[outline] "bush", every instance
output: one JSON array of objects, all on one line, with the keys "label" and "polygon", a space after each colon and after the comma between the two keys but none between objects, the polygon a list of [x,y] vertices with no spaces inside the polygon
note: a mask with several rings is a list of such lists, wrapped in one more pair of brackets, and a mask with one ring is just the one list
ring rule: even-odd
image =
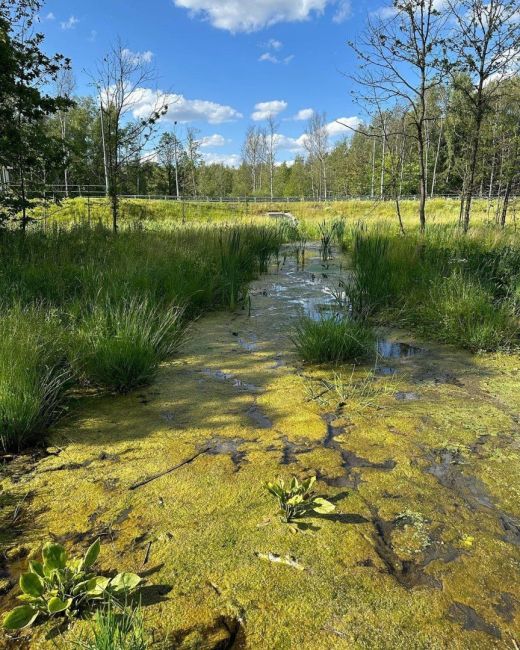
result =
[{"label": "bush", "polygon": [[17,306],[10,309],[0,317],[0,417],[0,446],[5,450],[18,450],[36,441],[38,437],[58,415],[63,402],[65,390],[70,379],[70,372],[65,362],[61,340],[61,327],[56,315],[39,308],[22,308]]},{"label": "bush", "polygon": [[375,337],[370,327],[363,322],[337,317],[324,318],[318,321],[308,318],[302,318],[296,327],[295,333],[292,339],[300,355],[305,361],[320,363],[327,362],[336,363],[361,360],[371,355],[374,351]]},{"label": "bush", "polygon": [[149,383],[156,374],[160,361],[173,354],[181,342],[183,331],[182,317],[183,309],[175,306],[164,307],[152,305],[147,298],[133,298],[122,302],[107,298],[100,298],[89,311],[84,312],[72,340],[76,354],[74,365],[78,368],[79,374],[91,384],[118,392],[124,393],[138,386]]}]

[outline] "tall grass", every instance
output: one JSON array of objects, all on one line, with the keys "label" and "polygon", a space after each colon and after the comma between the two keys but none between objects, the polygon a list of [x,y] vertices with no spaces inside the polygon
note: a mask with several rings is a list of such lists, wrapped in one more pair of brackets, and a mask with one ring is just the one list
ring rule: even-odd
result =
[{"label": "tall grass", "polygon": [[81,634],[78,639],[71,642],[73,648],[84,650],[146,650],[150,647],[149,636],[145,631],[142,611],[140,606],[120,605],[113,601],[108,601],[103,608],[98,610],[88,632]]},{"label": "tall grass", "polygon": [[19,232],[0,231],[0,292],[3,302],[0,308],[0,440],[4,449],[15,449],[38,439],[45,428],[58,414],[71,369],[75,383],[86,381],[104,390],[124,392],[152,380],[161,360],[173,354],[178,347],[186,322],[205,311],[216,308],[235,308],[246,296],[248,283],[267,266],[270,258],[278,253],[283,235],[276,226],[176,226],[170,230],[149,231],[140,226],[124,230],[116,237],[105,227],[97,225],[30,233],[24,237]]},{"label": "tall grass", "polygon": [[416,328],[426,335],[437,340],[456,344],[471,350],[493,350],[517,344],[520,330],[517,291],[520,280],[520,246],[514,237],[499,235],[486,229],[476,230],[465,236],[453,228],[433,227],[424,236],[414,233],[403,236],[385,229],[357,230],[344,240],[344,248],[352,254],[355,275],[348,288],[353,306],[359,313]]},{"label": "tall grass", "polygon": [[316,320],[309,318],[302,318],[296,326],[292,339],[295,346],[300,356],[307,362],[337,364],[349,361],[359,361],[368,357],[374,352],[375,337],[370,327],[364,322],[335,316]]},{"label": "tall grass", "polygon": [[123,393],[150,382],[156,374],[160,361],[172,355],[180,344],[184,328],[182,323],[183,309],[174,305],[168,308],[154,305],[146,298],[134,297],[128,300],[117,301],[112,298],[101,299],[85,310],[71,338],[73,345],[71,356],[80,377],[84,377],[89,383]]},{"label": "tall grass", "polygon": [[70,376],[60,339],[60,324],[55,314],[46,312],[42,309],[24,309],[19,306],[14,306],[6,311],[0,318],[0,446],[3,450],[20,449],[32,443],[36,435],[43,432],[59,413]]}]

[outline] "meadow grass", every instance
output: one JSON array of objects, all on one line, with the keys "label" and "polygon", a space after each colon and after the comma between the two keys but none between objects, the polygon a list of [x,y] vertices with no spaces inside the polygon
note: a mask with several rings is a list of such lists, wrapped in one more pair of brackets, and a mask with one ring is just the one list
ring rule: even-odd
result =
[{"label": "meadow grass", "polygon": [[520,248],[514,235],[483,228],[466,235],[453,228],[440,226],[429,228],[424,236],[414,232],[403,236],[384,228],[362,229],[353,230],[344,240],[343,247],[352,257],[355,275],[348,288],[354,309],[361,313],[418,330],[425,335],[439,341],[453,343],[474,351],[507,348],[517,343],[519,334],[518,303],[518,288],[520,281]]},{"label": "meadow grass", "polygon": [[77,226],[30,232],[26,235],[8,230],[0,232],[0,289],[3,301],[0,311],[1,340],[0,345],[0,441],[4,449],[18,449],[31,442],[41,441],[41,434],[57,415],[68,383],[93,385],[103,390],[125,392],[152,380],[161,361],[176,351],[187,322],[207,310],[218,308],[234,308],[247,297],[247,284],[267,267],[270,257],[277,254],[284,236],[278,226],[224,225],[203,226],[194,224],[150,231],[140,226],[124,229],[117,236],[103,226]]},{"label": "meadow grass", "polygon": [[72,641],[73,647],[79,650],[145,650],[150,647],[149,636],[145,630],[142,610],[140,606],[122,605],[109,600],[104,606],[97,611],[88,631],[81,633],[77,639]]},{"label": "meadow grass", "polygon": [[371,328],[364,322],[340,317],[339,315],[315,320],[305,317],[299,321],[292,336],[292,340],[300,356],[307,362],[320,363],[330,363],[337,364],[352,361],[359,361],[368,358],[374,350],[375,337]]}]

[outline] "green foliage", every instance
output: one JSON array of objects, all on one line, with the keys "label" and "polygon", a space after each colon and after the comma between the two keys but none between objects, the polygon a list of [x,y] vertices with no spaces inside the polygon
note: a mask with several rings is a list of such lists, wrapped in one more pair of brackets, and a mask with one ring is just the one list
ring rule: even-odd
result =
[{"label": "green foliage", "polygon": [[401,236],[384,229],[356,230],[350,238],[344,240],[344,247],[353,253],[355,279],[345,288],[356,312],[418,329],[421,333],[443,342],[454,343],[471,350],[494,350],[516,345],[520,333],[516,295],[520,264],[520,248],[514,239],[505,234],[498,236],[485,229],[463,236],[454,228],[431,227],[423,237],[414,233]]},{"label": "green foliage", "polygon": [[45,429],[62,410],[65,391],[70,381],[70,373],[63,350],[60,322],[54,311],[47,311],[42,308],[26,308],[16,305],[0,316],[0,329],[2,333],[0,340],[0,447],[6,450],[19,449],[31,443],[37,433]]},{"label": "green foliage", "polygon": [[348,361],[358,361],[366,358],[373,354],[375,338],[371,328],[364,322],[336,316],[316,320],[306,317],[301,319],[297,325],[292,340],[301,356],[305,361],[319,363],[331,363],[338,364]]},{"label": "green foliage", "polygon": [[329,514],[334,511],[335,506],[324,498],[317,497],[312,489],[317,478],[313,476],[305,480],[300,483],[296,477],[293,477],[288,487],[285,486],[285,482],[281,479],[274,483],[270,482],[266,483],[266,490],[277,499],[284,522],[289,523],[295,519],[303,517],[312,512],[320,514]]},{"label": "green foliage", "polygon": [[111,599],[97,611],[91,628],[88,633],[84,634],[76,641],[71,641],[73,647],[84,650],[145,650],[149,647],[148,636],[145,631],[141,607],[133,607],[126,605],[122,605]]},{"label": "green foliage", "polygon": [[75,333],[71,338],[74,358],[80,374],[86,378],[89,383],[123,393],[151,381],[157,372],[159,362],[174,353],[182,340],[183,329],[182,318],[184,309],[174,306],[168,308],[150,304],[150,300],[135,298],[128,300],[101,299],[87,309],[80,319]]},{"label": "green foliage", "polygon": [[29,572],[21,575],[19,585],[22,593],[18,598],[25,603],[13,609],[4,616],[3,625],[5,629],[14,630],[30,626],[39,617],[48,618],[58,615],[73,617],[96,601],[101,601],[107,597],[119,598],[127,596],[137,588],[141,580],[135,573],[121,573],[112,578],[98,576],[90,570],[96,562],[100,552],[100,542],[98,538],[89,548],[83,558],[69,559],[63,545],[49,542],[42,549],[42,562],[33,561],[29,562]]}]

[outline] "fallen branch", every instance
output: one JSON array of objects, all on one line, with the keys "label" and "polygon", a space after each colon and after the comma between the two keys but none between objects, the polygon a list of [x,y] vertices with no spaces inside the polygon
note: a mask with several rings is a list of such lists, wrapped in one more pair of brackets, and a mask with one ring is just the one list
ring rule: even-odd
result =
[{"label": "fallen branch", "polygon": [[206,453],[212,448],[206,447],[195,454],[174,466],[164,471],[150,476],[140,481],[133,484],[129,488],[129,490],[134,490],[147,484],[161,477],[169,474],[173,472],[183,466],[191,463],[197,458],[202,455]]}]

